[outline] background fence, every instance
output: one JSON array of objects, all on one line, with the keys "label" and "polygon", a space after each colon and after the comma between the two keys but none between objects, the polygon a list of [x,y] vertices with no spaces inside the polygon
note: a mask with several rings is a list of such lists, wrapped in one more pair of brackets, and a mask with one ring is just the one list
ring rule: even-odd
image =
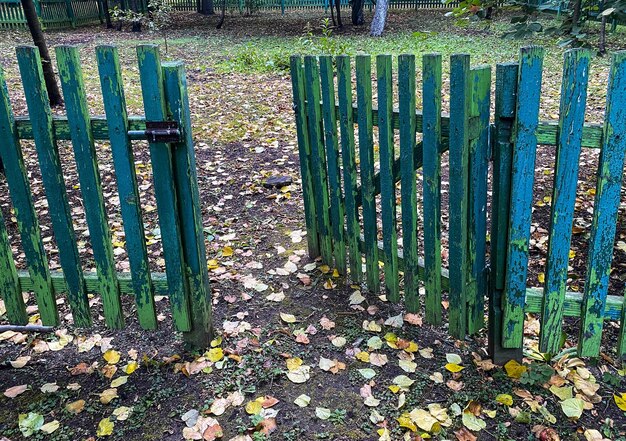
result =
[{"label": "background fence", "polygon": [[[47,29],[55,29],[73,27],[81,25],[103,22],[103,11],[99,0],[35,0],[35,5],[42,24]],[[26,22],[20,0],[0,0],[0,29],[25,28]]]}]

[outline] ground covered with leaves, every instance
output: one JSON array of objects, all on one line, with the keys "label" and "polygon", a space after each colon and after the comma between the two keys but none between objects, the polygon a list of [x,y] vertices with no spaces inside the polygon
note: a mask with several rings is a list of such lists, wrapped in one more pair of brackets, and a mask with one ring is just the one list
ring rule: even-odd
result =
[{"label": "ground covered with leaves", "polygon": [[[187,354],[172,327],[167,298],[157,297],[160,330],[146,333],[138,327],[132,298],[124,297],[128,328],[113,332],[104,327],[100,298],[90,299],[97,323],[89,330],[74,328],[64,298],[58,298],[65,325],[53,334],[0,333],[0,440],[26,439],[75,440],[100,438],[138,440],[384,440],[455,439],[626,440],[626,369],[614,356],[614,333],[607,332],[600,360],[579,360],[568,349],[576,344],[577,321],[568,321],[564,352],[548,361],[533,352],[538,328],[537,317],[528,317],[526,329],[528,356],[522,365],[514,362],[496,368],[487,357],[485,333],[461,342],[450,338],[445,328],[428,326],[419,314],[406,314],[403,308],[348,282],[332,269],[308,258],[299,183],[297,149],[287,68],[290,53],[422,53],[438,51],[446,58],[454,52],[470,52],[474,64],[512,61],[523,42],[503,40],[498,35],[508,26],[506,16],[497,18],[489,29],[477,24],[461,29],[439,11],[392,13],[385,38],[369,39],[364,28],[349,27],[325,38],[319,26],[320,13],[228,17],[224,30],[214,30],[215,19],[181,13],[168,39],[169,51],[165,58],[186,61],[213,298],[216,337],[205,353]],[[134,45],[161,40],[155,35],[107,31],[96,27],[48,34],[49,44],[80,44],[92,113],[103,113],[93,49],[98,43],[119,45],[131,114],[142,114]],[[568,289],[582,290],[598,152],[586,149],[582,158]],[[529,286],[541,285],[546,250],[554,150],[543,146],[539,151]],[[138,173],[152,270],[164,271],[147,145],[135,143]],[[109,146],[98,144],[99,161],[119,271],[129,271]],[[59,142],[84,270],[94,267],[70,144]],[[541,117],[557,119],[562,52],[555,38],[543,36],[532,41],[547,47]],[[51,268],[59,269],[58,255],[32,144],[23,144]],[[26,32],[0,33],[0,63],[6,71],[16,114],[25,112],[13,46],[30,42]],[[602,121],[609,57],[593,58],[587,121]],[[621,293],[626,275],[626,234],[621,206],[610,294]],[[5,179],[0,177],[1,203],[19,267],[25,266]],[[262,185],[269,176],[289,176],[294,183],[276,190]],[[625,45],[626,38],[621,29],[608,38],[611,51]],[[39,319],[32,295],[27,300],[33,324]],[[444,106],[449,102],[447,83],[444,87]]]}]

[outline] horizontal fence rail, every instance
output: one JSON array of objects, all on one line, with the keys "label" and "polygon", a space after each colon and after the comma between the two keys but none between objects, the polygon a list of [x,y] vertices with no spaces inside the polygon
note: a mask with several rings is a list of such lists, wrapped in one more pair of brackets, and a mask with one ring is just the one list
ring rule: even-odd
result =
[{"label": "horizontal fence rail", "polygon": [[[540,350],[551,354],[559,351],[564,317],[581,317],[578,351],[583,356],[599,355],[604,320],[620,321],[617,355],[626,356],[625,307],[622,293],[608,293],[626,145],[626,51],[614,54],[608,86],[605,124],[584,123],[589,53],[581,48],[565,52],[559,121],[539,121],[543,48],[531,47],[522,49],[519,63],[500,63],[496,69],[495,115],[490,116],[490,67],[470,67],[467,55],[453,55],[450,60],[450,115],[441,112],[441,55],[424,55],[421,74],[424,109],[415,109],[416,75],[414,55],[400,55],[397,61],[397,81],[392,81],[391,56],[377,56],[373,73],[371,57],[292,57],[291,67],[309,252],[357,282],[363,281],[372,292],[381,290],[381,279],[388,299],[397,303],[403,294],[407,311],[423,311],[428,322],[436,324],[443,320],[442,291],[447,292],[449,329],[452,335],[459,338],[477,331],[484,325],[484,298],[489,298],[490,350],[497,358],[518,356],[523,343],[525,314],[534,313],[541,317]],[[596,191],[584,293],[569,291],[566,284],[578,172],[578,159],[582,148],[600,149]],[[540,145],[557,147],[550,225],[543,226],[550,232],[544,287],[528,287],[527,275],[536,147]],[[449,157],[449,206],[442,207],[441,184],[441,158],[444,153]],[[448,209],[448,268],[441,262],[441,209]],[[372,77],[377,82],[378,106],[373,106]],[[421,169],[421,197],[416,198],[417,169]],[[374,127],[378,133],[378,151],[374,151]],[[396,248],[398,232],[402,231],[401,249]],[[397,86],[397,106],[391,99]],[[487,242],[487,222],[492,228]],[[353,74],[357,83],[353,94]]]},{"label": "horizontal fence rail", "polygon": [[[124,327],[121,293],[133,294],[140,326],[145,329],[157,329],[155,292],[169,295],[174,328],[182,332],[187,343],[199,348],[206,347],[211,334],[210,294],[195,164],[185,72],[182,63],[161,63],[157,46],[138,46],[139,69],[146,115],[132,118],[127,115],[120,65],[116,47],[98,46],[96,53],[106,117],[92,117],[89,112],[85,86],[77,47],[58,46],[56,56],[66,111],[66,117],[52,116],[47,94],[38,49],[29,46],[17,48],[17,57],[29,114],[25,117],[14,117],[4,74],[0,68],[0,135],[6,142],[1,152],[6,177],[28,270],[16,270],[4,219],[0,223],[0,290],[7,309],[7,317],[11,323],[24,324],[28,321],[22,292],[33,292],[43,325],[59,326],[60,320],[56,300],[62,293],[66,294],[75,327],[89,327],[93,320],[87,294],[94,293],[101,297],[104,319],[110,328]],[[165,273],[150,273],[132,143],[136,138],[149,141],[152,170],[155,176],[154,187],[166,269]],[[118,273],[116,269],[95,146],[96,139],[110,143],[130,267],[130,273]],[[83,272],[57,142],[61,140],[71,140],[96,272]],[[21,139],[34,141],[61,264],[62,272],[50,271],[45,247],[23,157]],[[170,127],[165,133],[158,128],[163,125]]]}]

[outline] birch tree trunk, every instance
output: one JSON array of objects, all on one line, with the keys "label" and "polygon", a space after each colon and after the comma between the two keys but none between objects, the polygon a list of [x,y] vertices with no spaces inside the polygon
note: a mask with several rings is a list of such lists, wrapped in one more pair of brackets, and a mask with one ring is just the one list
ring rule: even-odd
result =
[{"label": "birch tree trunk", "polygon": [[371,26],[370,31],[371,36],[381,36],[384,30],[385,25],[387,16],[388,8],[388,0],[377,0],[373,18]]}]

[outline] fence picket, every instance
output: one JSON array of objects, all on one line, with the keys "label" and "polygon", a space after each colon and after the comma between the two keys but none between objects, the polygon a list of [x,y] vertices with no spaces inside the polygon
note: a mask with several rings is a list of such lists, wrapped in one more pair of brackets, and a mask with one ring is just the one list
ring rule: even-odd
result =
[{"label": "fence picket", "polygon": [[13,256],[11,245],[8,237],[3,215],[0,211],[0,298],[4,300],[6,311],[6,316],[11,323],[22,325],[28,324],[28,317]]},{"label": "fence picket", "polygon": [[440,54],[425,54],[423,59],[423,194],[424,238],[424,256],[425,274],[424,278],[426,295],[425,306],[425,319],[432,324],[440,324],[442,319],[441,290],[441,155],[441,98],[442,76],[442,58]]},{"label": "fence picket", "polygon": [[341,275],[346,275],[346,251],[344,237],[344,210],[341,186],[340,154],[338,145],[334,82],[333,61],[331,56],[319,56],[320,64],[323,117],[326,151],[326,157],[328,168],[328,181],[330,200],[330,219],[334,246],[333,251],[336,268]]},{"label": "fence picket", "polygon": [[351,68],[349,55],[336,57],[340,127],[341,135],[341,145],[343,169],[344,194],[347,234],[346,238],[348,247],[350,275],[353,282],[360,283],[362,276],[362,259],[359,247],[360,228],[359,223],[357,194],[358,190],[357,183],[357,169],[355,157],[355,145],[352,97]]},{"label": "fence picket", "polygon": [[[620,205],[620,194],[626,150],[626,51],[614,54],[609,76],[605,117],[603,132],[603,144],[598,164],[595,201],[588,252],[589,256],[582,307],[582,317],[578,349],[582,356],[595,356],[599,354],[611,264],[612,260],[618,210]],[[626,355],[626,345],[624,331],[626,316],[626,302],[622,309],[621,329],[618,350],[621,356]]]},{"label": "fence picket", "polygon": [[396,219],[396,202],[395,179],[393,165],[395,159],[394,136],[394,130],[392,125],[393,111],[392,66],[392,60],[391,55],[378,55],[376,59],[377,67],[378,93],[379,139],[380,181],[381,191],[380,191],[383,243],[383,256],[384,264],[385,284],[389,300],[393,302],[399,302],[398,262]]},{"label": "fence picket", "polygon": [[157,329],[157,324],[154,297],[154,292],[150,274],[149,264],[145,240],[142,212],[135,168],[135,163],[132,145],[127,133],[128,127],[128,119],[120,66],[117,49],[112,46],[98,46],[96,50],[97,59],[104,104],[106,112],[114,166],[117,179],[117,184],[126,243],[132,277],[132,283],[140,326],[145,329]]},{"label": "fence picket", "polygon": [[572,227],[578,177],[579,161],[586,104],[588,72],[590,55],[586,49],[568,50],[564,55],[564,59],[559,119],[559,135],[556,153],[555,172],[551,208],[551,216],[541,319],[540,352],[556,354],[559,349],[561,338],[563,314],[563,305],[566,291]]},{"label": "fence picket", "polygon": [[415,108],[416,80],[415,55],[404,54],[398,57],[399,109],[400,127],[399,131],[400,141],[400,149],[401,199],[404,269],[404,294],[407,311],[414,313],[419,311],[419,279],[418,270],[419,264],[417,244],[417,207],[415,162],[416,148],[416,119]]},{"label": "fence picket", "polygon": [[307,233],[307,240],[309,256],[314,259],[320,255],[320,249],[315,200],[312,176],[312,161],[311,150],[308,135],[309,131],[306,110],[306,105],[304,81],[304,76],[301,57],[297,56],[290,57],[293,98],[293,103],[295,115],[297,137],[298,141],[302,187]]},{"label": "fence picket", "polygon": [[[191,326],[189,303],[189,286],[183,258],[181,232],[172,162],[172,157],[169,145],[164,143],[150,143],[150,154],[152,162],[154,188],[160,225],[173,320],[176,327],[179,331],[191,331]],[[166,121],[166,115],[163,80],[160,58],[157,46],[151,45],[144,45],[137,48],[141,86],[146,117],[146,121]]]},{"label": "fence picket", "polygon": [[523,98],[518,94],[516,108],[516,118],[513,131],[514,141],[514,148],[512,162],[510,219],[507,256],[508,257],[505,282],[503,347],[508,348],[521,347],[523,338],[523,327],[528,261],[528,247],[530,236],[530,228],[537,139],[537,131],[541,88],[543,57],[544,51],[541,47],[531,46],[521,49],[517,91],[524,91]]},{"label": "fence picket", "polygon": [[[67,285],[69,302],[71,307],[75,325],[79,327],[87,327],[91,325],[87,292],[77,247],[61,164],[54,134],[52,115],[45,86],[39,53],[36,47],[23,46],[16,49],[19,68],[22,78],[26,100],[32,125],[34,138],[51,219],[59,251],[60,259]],[[38,298],[39,307],[46,306],[40,303]],[[56,303],[50,305],[56,309]]]},{"label": "fence picket", "polygon": [[471,93],[470,82],[470,55],[460,54],[451,56],[450,79],[450,122],[449,155],[450,193],[449,216],[449,261],[450,281],[449,298],[450,304],[449,311],[450,331],[451,335],[457,338],[463,338],[467,331],[467,307],[468,253],[467,235],[468,225],[469,148],[469,117]]},{"label": "fence picket", "polygon": [[468,264],[470,272],[467,297],[468,303],[468,333],[474,334],[484,327],[484,298],[486,294],[486,248],[488,164],[490,155],[490,124],[491,70],[490,66],[481,66],[471,70],[472,93],[471,108],[471,116],[474,123],[473,136],[470,142],[469,161],[470,175],[468,221],[468,233],[469,255]]},{"label": "fence picket", "polygon": [[110,328],[122,328],[124,324],[111,240],[97,161],[97,157],[93,135],[91,131],[90,118],[81,66],[77,47],[59,46],[56,50],[58,70],[63,92],[81,191],[99,283],[99,291],[102,297],[105,320]]},{"label": "fence picket", "polygon": [[380,289],[380,284],[378,262],[377,226],[376,209],[376,196],[374,182],[375,171],[374,166],[372,108],[371,59],[370,55],[357,55],[356,62],[357,100],[359,111],[357,116],[359,129],[358,131],[360,167],[364,245],[366,262],[366,279],[368,290],[377,293]]},{"label": "fence picket", "polygon": [[[0,137],[3,141],[3,147],[1,152],[4,170],[14,208],[22,244],[28,265],[29,274],[33,283],[32,290],[34,291],[42,321],[46,325],[55,326],[59,324],[59,318],[56,307],[54,290],[48,266],[48,262],[33,201],[21,147],[9,98],[8,90],[2,69],[0,67]],[[19,319],[21,315],[16,312],[13,316]]]},{"label": "fence picket", "polygon": [[316,210],[322,260],[332,266],[333,260],[331,230],[329,211],[329,196],[324,142],[322,137],[323,131],[323,126],[320,102],[321,98],[320,87],[320,75],[316,57],[307,55],[304,59],[305,70],[305,78],[306,102],[308,113],[309,142],[311,147],[313,186],[318,209]]}]

